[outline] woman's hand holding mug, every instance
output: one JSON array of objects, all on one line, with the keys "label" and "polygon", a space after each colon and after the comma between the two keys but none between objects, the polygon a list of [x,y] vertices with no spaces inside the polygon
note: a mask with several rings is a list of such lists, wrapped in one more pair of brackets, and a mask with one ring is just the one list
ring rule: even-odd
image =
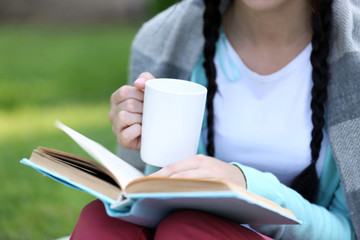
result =
[{"label": "woman's hand holding mug", "polygon": [[141,130],[142,120],[143,106],[145,82],[148,80],[156,78],[148,72],[143,72],[145,73],[140,74],[138,78],[134,83],[134,86],[126,85],[121,87],[111,95],[111,109],[109,113],[109,119],[113,125],[112,130],[116,137],[119,144],[126,148],[137,150],[140,150],[141,142]]}]

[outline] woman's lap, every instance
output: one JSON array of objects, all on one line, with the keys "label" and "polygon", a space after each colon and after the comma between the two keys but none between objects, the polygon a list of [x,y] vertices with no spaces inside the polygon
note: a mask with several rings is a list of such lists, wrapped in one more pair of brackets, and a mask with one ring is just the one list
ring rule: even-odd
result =
[{"label": "woman's lap", "polygon": [[178,240],[193,239],[205,239],[209,240],[222,239],[255,239],[270,239],[236,223],[203,212],[191,210],[182,210],[171,214],[161,221],[156,229],[143,227],[114,218],[110,217],[106,214],[102,201],[96,200],[85,206],[80,215],[79,219],[71,237],[72,240],[83,239],[105,239],[109,240],[122,239],[140,240],[155,239],[159,240],[166,239]]}]

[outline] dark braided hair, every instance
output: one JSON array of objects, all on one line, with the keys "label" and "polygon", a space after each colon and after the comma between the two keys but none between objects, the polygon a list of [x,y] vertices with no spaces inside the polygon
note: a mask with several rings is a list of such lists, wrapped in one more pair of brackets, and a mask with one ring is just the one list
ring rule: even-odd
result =
[{"label": "dark braided hair", "polygon": [[[319,157],[320,150],[323,137],[323,128],[325,124],[324,105],[327,98],[327,87],[329,78],[328,57],[330,49],[329,42],[331,33],[332,5],[333,0],[309,0],[312,11],[312,31],[313,29],[312,44],[313,48],[310,59],[313,69],[312,76],[313,82],[311,106],[313,129],[311,133],[312,138],[310,143],[311,153],[311,164],[293,180],[291,187],[295,190],[300,193],[303,197],[311,202],[316,200],[318,188],[318,179],[316,171],[316,162]],[[209,156],[214,156],[215,152],[214,141],[214,117],[213,100],[217,90],[216,77],[216,70],[214,62],[216,43],[219,37],[219,29],[221,22],[221,14],[219,10],[219,6],[220,0],[203,0],[205,4],[205,9],[203,17],[204,21],[203,31],[205,42],[203,53],[205,58],[203,65],[206,75],[208,83],[208,91],[206,108],[207,112],[208,137],[207,152]]]},{"label": "dark braided hair", "polygon": [[203,33],[205,40],[203,52],[204,54],[204,60],[203,67],[204,67],[208,83],[207,88],[208,86],[207,100],[206,104],[207,114],[208,136],[207,152],[209,156],[215,156],[214,139],[214,116],[213,101],[216,91],[217,93],[216,74],[216,70],[214,62],[214,58],[216,50],[216,43],[219,37],[219,29],[222,20],[221,15],[219,8],[220,0],[204,0],[205,6],[205,10],[203,16],[204,22]]},{"label": "dark braided hair", "polygon": [[312,0],[310,1],[313,13],[312,16],[312,30],[313,28],[312,45],[313,49],[310,58],[313,69],[312,73],[313,87],[311,93],[312,97],[311,104],[313,129],[311,133],[312,138],[310,143],[311,151],[311,163],[305,170],[296,177],[292,183],[291,187],[295,190],[302,194],[302,196],[312,202],[316,200],[319,182],[316,171],[316,162],[319,158],[319,154],[323,137],[323,128],[325,124],[325,119],[324,105],[327,98],[327,88],[329,77],[328,59],[330,48],[329,41],[331,33],[332,14],[332,10],[331,8],[333,0]]}]

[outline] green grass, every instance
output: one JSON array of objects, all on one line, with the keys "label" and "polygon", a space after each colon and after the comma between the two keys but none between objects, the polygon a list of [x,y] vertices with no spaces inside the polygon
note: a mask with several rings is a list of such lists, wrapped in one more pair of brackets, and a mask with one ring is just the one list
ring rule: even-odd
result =
[{"label": "green grass", "polygon": [[116,140],[111,131],[111,125],[107,118],[109,107],[108,99],[111,93],[126,82],[127,69],[130,44],[136,31],[134,27],[115,26],[51,27],[5,25],[0,27],[0,194],[0,239],[54,239],[71,233],[82,207],[94,198],[89,195],[62,185],[19,163],[23,157],[29,157],[33,149],[40,145],[84,155],[83,151],[68,137],[53,126],[53,122],[58,119],[87,136],[99,142],[112,151],[116,150]]}]

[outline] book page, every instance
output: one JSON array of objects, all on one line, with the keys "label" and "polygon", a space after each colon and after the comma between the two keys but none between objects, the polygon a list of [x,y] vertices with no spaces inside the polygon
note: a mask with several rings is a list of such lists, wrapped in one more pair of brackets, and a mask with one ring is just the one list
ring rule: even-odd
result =
[{"label": "book page", "polygon": [[99,163],[74,154],[68,153],[53,149],[43,147],[39,147],[33,151],[53,161],[61,162],[69,166],[71,166],[80,170],[88,173],[106,181],[117,185],[120,187],[112,173],[109,170]]},{"label": "book page", "polygon": [[[99,177],[95,174],[91,174],[83,170],[72,166],[65,163],[60,160],[40,152],[34,151],[31,156],[29,161],[37,166],[35,169],[44,171],[43,173],[64,184],[70,186],[80,189],[89,193],[101,199],[106,201],[115,202],[118,198],[121,193],[120,187],[115,185],[112,183]],[[40,170],[39,167],[44,168]]]},{"label": "book page", "polygon": [[96,160],[102,164],[113,174],[121,188],[124,190],[127,184],[136,179],[144,176],[144,174],[114,154],[98,143],[86,137],[67,126],[61,123],[60,121],[56,121],[55,125],[67,134],[85,151]]}]

